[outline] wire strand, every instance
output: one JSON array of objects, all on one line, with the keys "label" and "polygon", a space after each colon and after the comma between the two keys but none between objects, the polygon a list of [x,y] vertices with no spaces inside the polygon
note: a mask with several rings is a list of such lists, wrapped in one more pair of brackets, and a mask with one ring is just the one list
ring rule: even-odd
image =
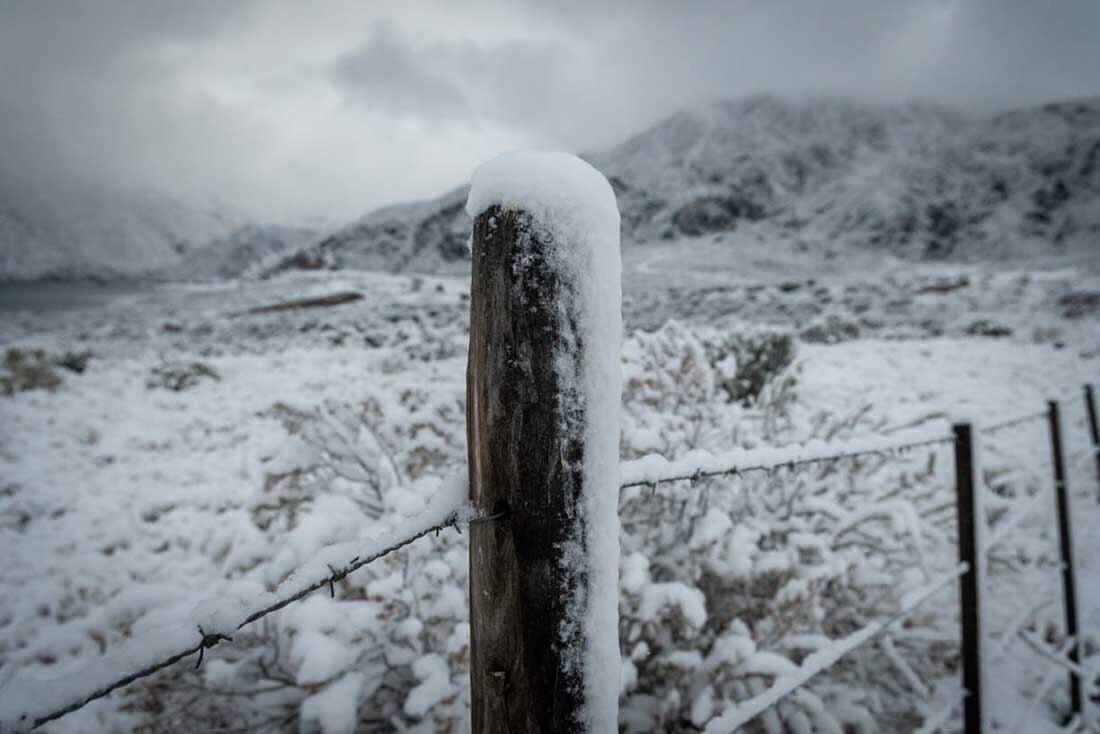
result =
[{"label": "wire strand", "polygon": [[762,464],[730,467],[718,470],[703,470],[702,467],[692,472],[685,472],[681,469],[677,469],[673,472],[662,476],[631,480],[622,484],[620,488],[652,486],[663,483],[688,480],[693,481],[716,476],[737,475],[754,472],[771,472],[784,469],[874,455],[882,455],[902,452],[917,448],[954,443],[954,437],[939,437],[939,438],[856,451],[845,452],[824,456]]},{"label": "wire strand", "polygon": [[980,427],[977,431],[980,435],[990,435],[1024,424],[1042,419],[1046,419],[1050,412],[1045,410],[1044,411],[1031,413],[1022,415],[991,424]]},{"label": "wire strand", "polygon": [[[467,524],[492,521],[501,518],[501,513],[464,518],[460,521],[457,511],[450,513],[443,521],[405,537],[377,552],[361,559],[357,557],[342,567],[333,569],[330,575],[304,587],[292,595],[256,611],[246,617],[235,629],[241,629],[336,581],[342,580],[355,571],[418,540],[424,536],[450,528],[458,529],[461,522]],[[230,638],[220,634],[206,634],[199,628],[200,640],[197,644],[177,652],[156,663],[118,679],[63,707],[34,719],[27,729],[16,729],[6,734],[32,730],[75,711],[96,700],[106,697],[115,691],[141,679],[148,677],[197,653],[201,656],[204,651]]]}]

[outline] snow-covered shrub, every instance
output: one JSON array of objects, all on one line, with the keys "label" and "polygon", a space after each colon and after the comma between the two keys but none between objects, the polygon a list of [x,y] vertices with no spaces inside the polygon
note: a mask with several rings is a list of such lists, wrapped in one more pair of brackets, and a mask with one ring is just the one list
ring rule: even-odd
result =
[{"label": "snow-covered shrub", "polygon": [[[762,692],[776,676],[794,669],[806,656],[898,609],[903,592],[927,581],[934,570],[929,548],[951,533],[948,486],[933,452],[897,458],[873,457],[793,470],[626,489],[622,496],[621,643],[624,659],[622,725],[629,731],[694,730],[732,704]],[[733,401],[719,385],[737,378],[736,349],[723,348],[724,336],[708,328],[671,323],[654,333],[636,334],[625,351],[624,456],[654,452],[674,457],[696,447],[712,450],[780,443],[791,428],[786,418],[793,403],[796,365],[775,373],[750,408]],[[901,731],[921,721],[913,705],[954,665],[955,648],[930,634],[895,635],[857,652],[748,727],[748,731],[876,731],[874,721],[897,720]],[[834,439],[849,433],[865,412],[862,408],[849,416],[819,416],[812,437]],[[908,623],[915,629],[936,624],[938,616],[915,613]]]},{"label": "snow-covered shrub", "polygon": [[690,325],[672,320],[653,332],[638,331],[625,342],[623,359],[624,391],[623,455],[628,459],[651,451],[668,455],[676,450],[706,446],[727,447],[735,444],[740,426],[728,417],[750,414],[773,428],[795,395],[796,377],[790,367],[794,358],[794,342],[788,334],[763,331],[746,333],[731,332],[708,326]]},{"label": "snow-covered shrub", "polygon": [[[234,636],[233,643],[220,645],[198,671],[180,666],[138,684],[128,694],[125,709],[139,716],[137,730],[174,732],[231,729],[338,734],[351,731],[464,731],[469,710],[468,681],[469,641],[466,538],[451,531],[418,542],[334,584],[332,598],[321,591]],[[278,403],[265,413],[270,419],[272,447],[259,453],[256,491],[249,515],[259,537],[239,533],[202,550],[217,553],[226,566],[272,589],[325,545],[357,538],[371,538],[423,510],[438,488],[439,477],[465,461],[463,396],[426,386],[369,394],[357,399],[303,407]],[[268,547],[264,563],[232,562],[258,543]]]},{"label": "snow-covered shrub", "polygon": [[8,349],[3,360],[3,372],[0,376],[0,395],[11,396],[18,392],[39,389],[53,391],[62,383],[62,379],[55,369],[57,365],[56,359],[51,357],[44,350],[32,350]]},{"label": "snow-covered shrub", "polygon": [[[947,487],[940,468],[924,454],[899,459],[871,458],[778,473],[629,489],[622,496],[621,635],[624,662],[620,722],[625,731],[698,730],[732,703],[753,697],[812,653],[897,609],[904,591],[921,585],[935,569],[927,548],[949,530],[937,513]],[[335,598],[320,591],[221,645],[198,672],[180,667],[136,686],[126,704],[149,731],[258,727],[268,731],[466,731],[469,719],[468,553],[465,536],[447,532],[415,543],[334,585]],[[272,447],[262,452],[249,516],[268,556],[259,563],[233,545],[258,542],[241,536],[223,541],[217,551],[228,570],[272,588],[326,543],[373,535],[425,507],[443,473],[465,463],[464,395],[455,387],[424,385],[387,388],[307,407],[278,404],[271,409]],[[624,457],[656,451],[674,458],[694,448],[750,447],[789,441],[797,406],[794,344],[777,336],[736,334],[673,322],[654,332],[632,334],[624,348]],[[749,726],[749,732],[866,732],[891,719],[902,732],[918,721],[911,704],[953,665],[954,648],[935,627],[942,615],[917,612],[900,632],[858,651]],[[851,431],[864,413],[826,416],[813,420],[812,437],[835,438]],[[749,401],[736,392],[755,379],[759,385]],[[740,374],[741,365],[756,365],[753,378]]]},{"label": "snow-covered shrub", "polygon": [[218,373],[209,365],[200,361],[184,362],[166,361],[151,368],[146,384],[147,389],[165,389],[178,392],[194,387],[203,379],[220,380]]},{"label": "snow-covered shrub", "polygon": [[812,343],[832,344],[859,338],[860,334],[859,324],[834,314],[830,315],[806,328],[800,333],[800,337],[805,341]]},{"label": "snow-covered shrub", "polygon": [[[881,458],[840,467],[820,467],[770,476],[742,477],[624,490],[622,509],[624,536],[620,632],[626,664],[622,721],[629,731],[692,730],[729,705],[761,693],[776,676],[791,671],[808,655],[898,609],[902,592],[928,581],[926,547],[930,538],[943,539],[934,522],[936,504],[945,497],[933,466],[915,467]],[[955,649],[922,641],[926,636],[886,638],[873,647],[856,652],[770,714],[759,718],[746,731],[809,731],[799,722],[810,721],[821,731],[877,731],[871,723],[883,716],[913,716],[912,699],[925,697],[934,680],[948,672]],[[914,629],[936,624],[937,616],[917,613],[908,622]],[[923,502],[900,497],[925,494]]]}]

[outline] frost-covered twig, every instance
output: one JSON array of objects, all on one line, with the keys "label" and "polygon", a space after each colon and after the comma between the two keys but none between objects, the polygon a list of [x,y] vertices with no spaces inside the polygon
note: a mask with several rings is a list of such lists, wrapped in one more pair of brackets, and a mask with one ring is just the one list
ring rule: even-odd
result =
[{"label": "frost-covered twig", "polygon": [[692,451],[680,459],[672,461],[654,454],[621,463],[621,488],[655,485],[659,483],[683,480],[693,480],[722,475],[734,475],[750,472],[767,472],[810,464],[879,454],[892,453],[953,442],[953,437],[943,434],[942,430],[915,430],[887,437],[872,436],[846,441],[827,442],[818,440],[776,448],[740,449],[715,455],[705,451]]},{"label": "frost-covered twig", "polygon": [[962,702],[965,697],[965,692],[960,690],[952,698],[951,702],[945,706],[939,711],[926,718],[920,728],[913,733],[915,734],[933,734],[939,731],[950,720],[953,713],[957,706]]},{"label": "frost-covered twig", "polygon": [[[1033,720],[1044,700],[1057,683],[1061,673],[1061,668],[1052,668],[1042,680],[1038,687],[1025,715],[1018,718],[1017,726],[1013,730],[1012,734],[1022,734],[1027,731],[1028,724]],[[1061,655],[1069,652],[1072,640],[1068,640],[1063,643],[1060,651]]]},{"label": "frost-covered twig", "polygon": [[998,644],[995,648],[990,659],[996,663],[1003,659],[1011,645],[1016,641],[1018,633],[1045,608],[1053,604],[1051,597],[1053,593],[1048,584],[1041,589],[1035,589],[1036,596],[1044,600],[1035,605],[1028,607],[999,632],[993,632],[992,639],[996,639],[999,633],[1000,637]]},{"label": "frost-covered twig", "polygon": [[[233,605],[240,606],[250,600],[220,599],[209,606],[199,604],[195,609],[196,623],[159,630],[160,634],[122,644],[114,656],[103,656],[68,674],[51,679],[14,679],[0,689],[0,734],[11,734],[28,731],[73,712],[138,680],[152,675],[197,653],[201,656],[205,650],[231,639],[230,635],[280,609],[344,578],[359,569],[430,534],[467,524],[493,520],[497,516],[479,517],[466,502],[467,487],[464,476],[460,479],[445,481],[439,495],[425,511],[372,542],[347,542],[325,548],[312,560],[297,569],[283,584],[291,589],[267,595],[271,602],[241,618],[234,615]],[[301,577],[313,579],[303,585],[294,584]],[[192,644],[183,641],[197,634],[199,640]],[[357,550],[356,555],[349,560],[340,561]]]},{"label": "frost-covered twig", "polygon": [[906,662],[895,646],[890,636],[886,634],[878,644],[890,663],[899,673],[915,693],[923,698],[927,698],[929,694],[928,686],[920,677],[918,673]]},{"label": "frost-covered twig", "polygon": [[959,564],[955,571],[916,593],[896,612],[885,619],[874,622],[860,630],[836,642],[832,647],[815,652],[807,657],[795,672],[779,676],[765,692],[730,708],[707,724],[703,734],[716,734],[732,732],[752,719],[773,707],[786,697],[803,686],[812,678],[833,665],[849,653],[878,637],[897,621],[905,617],[932,596],[968,570],[966,564]]},{"label": "frost-covered twig", "polygon": [[[1070,660],[1063,654],[1044,645],[1040,640],[1029,634],[1021,628],[1017,634],[1031,649],[1046,660],[1087,681],[1089,686],[1094,685],[1093,680],[1098,671],[1087,669],[1081,665]],[[1072,640],[1068,646],[1072,650]]]}]

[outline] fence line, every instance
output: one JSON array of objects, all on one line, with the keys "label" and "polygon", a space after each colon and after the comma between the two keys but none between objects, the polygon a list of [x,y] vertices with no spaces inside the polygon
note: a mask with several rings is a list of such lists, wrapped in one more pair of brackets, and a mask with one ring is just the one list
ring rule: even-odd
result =
[{"label": "fence line", "polygon": [[1029,413],[995,423],[979,426],[977,433],[985,435],[992,435],[1004,430],[1023,424],[1044,419],[1049,415],[1047,411]]},{"label": "fence line", "polygon": [[[924,430],[909,430],[891,433],[889,442],[882,435],[835,442],[817,441],[774,448],[743,449],[716,455],[697,451],[673,462],[655,454],[623,462],[621,489],[677,481],[697,481],[704,478],[756,472],[767,472],[872,455],[903,453],[912,449],[956,443],[955,436]],[[334,596],[334,584],[359,569],[430,534],[454,527],[498,520],[503,513],[479,515],[468,507],[464,485],[451,488],[450,509],[430,508],[407,524],[405,534],[364,555],[357,555],[339,566],[327,564],[328,574],[298,589],[293,593],[249,614],[236,627],[206,632],[198,625],[199,641],[134,672],[118,678],[65,705],[44,711],[33,711],[34,699],[20,702],[29,707],[12,729],[5,729],[4,734],[33,729],[57,719],[138,680],[148,677],[197,653],[199,665],[205,651],[230,638],[231,634],[327,586]],[[732,730],[771,707],[856,648],[871,641],[945,585],[966,572],[969,565],[961,563],[956,572],[921,591],[916,599],[893,615],[844,638],[835,649],[809,656],[798,673],[779,678],[765,693],[731,709],[708,724],[706,732],[719,731],[714,727],[730,725]],[[1028,422],[1050,417],[1051,410],[1025,414],[979,428],[976,433],[988,435]],[[1067,663],[1063,666],[1079,674],[1079,666]]]},{"label": "fence line", "polygon": [[749,700],[729,708],[724,713],[708,722],[703,734],[725,734],[730,733],[762,713],[778,704],[781,700],[806,684],[810,679],[833,665],[851,652],[872,641],[888,630],[891,625],[907,616],[936,593],[968,571],[967,564],[959,564],[953,572],[920,590],[896,612],[884,619],[873,622],[860,630],[836,642],[832,648],[812,654],[806,658],[796,673],[779,676],[767,691]]},{"label": "fence line", "polygon": [[710,477],[757,472],[769,472],[811,464],[823,463],[872,455],[899,453],[918,448],[953,443],[955,437],[939,432],[911,431],[912,441],[884,441],[877,437],[864,438],[848,441],[827,442],[818,440],[776,448],[744,449],[713,455],[706,452],[691,452],[679,460],[670,461],[659,455],[652,454],[622,463],[622,488],[649,486],[676,481],[696,481]]},{"label": "fence line", "polygon": [[[1098,484],[1100,484],[1100,420],[1098,420],[1094,392],[1091,384],[1084,385],[1084,398],[1087,422],[1095,461]],[[1100,486],[1098,486],[1098,492],[1097,497],[1099,503],[1100,501]]]},{"label": "fence line", "polygon": [[963,723],[966,734],[981,734],[983,709],[982,700],[983,693],[980,579],[983,573],[979,530],[985,531],[987,522],[984,515],[979,513],[975,483],[976,468],[973,454],[972,425],[961,422],[953,427],[956,438],[954,455],[955,471],[957,546],[959,560],[968,566],[968,572],[960,577],[959,592],[960,659],[962,685],[968,694],[963,701]]},{"label": "fence line", "polygon": [[[1051,400],[1048,404],[1048,414],[1053,475],[1059,532],[1059,548],[1062,565],[1064,614],[1067,637],[1076,640],[1070,652],[1070,659],[1076,663],[1080,660],[1082,647],[1078,629],[1078,614],[1076,594],[1075,565],[1072,538],[1072,527],[1069,514],[1069,496],[1061,431],[1061,422],[1058,402]],[[1070,693],[1071,707],[1075,715],[1081,716],[1083,712],[1083,701],[1080,678],[1076,674],[1070,673]]]},{"label": "fence line", "polygon": [[[394,540],[375,541],[375,547],[381,542],[384,546],[361,556],[356,556],[341,566],[326,565],[330,573],[326,576],[303,586],[295,592],[251,613],[232,630],[207,632],[197,624],[200,639],[196,644],[173,653],[135,672],[116,679],[61,707],[42,712],[27,710],[19,716],[18,722],[12,730],[4,729],[4,734],[33,729],[57,719],[140,679],[148,677],[197,653],[199,657],[195,667],[201,664],[204,651],[232,638],[229,633],[239,630],[327,586],[334,597],[335,593],[334,584],[357,570],[406,546],[425,536],[450,528],[460,532],[460,526],[488,522],[498,519],[499,515],[476,515],[464,503],[446,512],[440,520],[434,520],[440,513],[440,509],[430,507],[408,523],[406,532]],[[34,703],[33,699],[21,702],[30,709]]]}]

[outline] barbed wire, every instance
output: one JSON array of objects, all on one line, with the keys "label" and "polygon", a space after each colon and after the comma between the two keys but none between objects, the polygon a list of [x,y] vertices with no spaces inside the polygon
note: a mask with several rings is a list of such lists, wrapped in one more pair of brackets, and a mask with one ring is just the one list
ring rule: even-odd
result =
[{"label": "barbed wire", "polygon": [[[734,476],[756,472],[770,472],[867,456],[903,453],[915,449],[954,443],[954,436],[942,436],[928,439],[817,456],[711,469],[698,465],[693,471],[686,471],[682,465],[667,467],[667,474],[630,480],[621,484],[620,489],[649,486],[676,481],[694,481],[717,476]],[[335,584],[361,568],[430,534],[453,528],[458,532],[460,523],[473,524],[498,520],[506,512],[460,519],[458,510],[454,510],[440,522],[412,533],[363,558],[357,556],[341,567],[329,566],[330,575],[308,584],[291,595],[249,614],[235,629],[241,629],[327,586],[331,596],[335,595]],[[228,634],[204,632],[198,625],[199,641],[133,673],[125,675],[58,709],[34,718],[27,729],[16,729],[6,734],[32,730],[60,718],[139,680],[152,675],[198,653],[196,667],[201,664],[205,650],[232,639]],[[856,648],[878,637],[892,624],[906,615],[949,581],[964,573],[966,569],[963,563],[954,574],[921,592],[917,600],[886,619],[872,624],[845,639],[856,642],[831,656],[828,663],[804,674],[805,680],[792,686],[788,681],[778,696],[771,690],[737,708],[738,712],[765,697],[774,698],[773,702],[756,713],[762,712],[805,683],[808,679]],[[977,434],[988,435],[1049,416],[1049,409],[1014,417],[979,428]]]},{"label": "barbed wire", "polygon": [[[931,439],[820,456],[791,460],[787,460],[709,470],[700,465],[695,470],[687,471],[680,467],[671,467],[668,474],[627,480],[620,485],[621,489],[636,487],[654,487],[659,484],[677,481],[698,481],[705,478],[756,472],[772,472],[783,469],[821,463],[825,463],[865,456],[899,453],[918,448],[953,443],[954,436],[945,436]],[[980,427],[975,431],[980,435],[991,435],[1023,424],[1048,418],[1050,413],[1049,409],[1016,416]],[[1054,402],[1067,402],[1078,396],[1067,392],[1060,395]],[[890,431],[880,432],[887,435]]]},{"label": "barbed wire", "polygon": [[[441,521],[395,541],[379,551],[361,558],[357,556],[342,567],[329,566],[330,575],[307,585],[291,595],[277,601],[250,614],[236,627],[238,631],[255,622],[322,588],[329,587],[331,595],[335,594],[334,584],[363,567],[408,545],[425,536],[451,528],[461,533],[460,524],[470,525],[494,521],[503,517],[505,512],[460,519],[460,510],[453,510]],[[35,729],[51,721],[58,719],[141,679],[148,677],[197,653],[199,657],[195,667],[201,664],[205,650],[232,639],[229,635],[217,633],[206,634],[200,626],[198,630],[200,638],[196,644],[176,652],[157,662],[105,685],[63,707],[34,718],[26,729],[17,728],[2,734],[17,734]],[[23,715],[24,722],[30,716]]]},{"label": "barbed wire", "polygon": [[672,469],[672,473],[661,476],[629,480],[621,484],[620,489],[635,487],[654,487],[659,484],[677,481],[698,481],[705,478],[757,472],[772,472],[784,469],[793,469],[801,466],[831,462],[867,456],[901,453],[917,448],[954,443],[954,437],[944,436],[925,440],[820,456],[711,470],[705,470],[700,466],[696,471],[687,472],[679,468]]},{"label": "barbed wire", "polygon": [[[1026,423],[1049,418],[1050,412],[1049,406],[1046,410],[1029,413],[1010,418],[994,423],[981,426],[978,430],[978,434],[990,435]],[[1048,402],[1057,403],[1062,410],[1080,408],[1085,398],[1084,385],[1081,389],[1064,391],[1048,398]]]},{"label": "barbed wire", "polygon": [[990,435],[1027,423],[1048,418],[1049,414],[1049,410],[1021,415],[994,423],[981,426],[976,432],[981,435]]}]

